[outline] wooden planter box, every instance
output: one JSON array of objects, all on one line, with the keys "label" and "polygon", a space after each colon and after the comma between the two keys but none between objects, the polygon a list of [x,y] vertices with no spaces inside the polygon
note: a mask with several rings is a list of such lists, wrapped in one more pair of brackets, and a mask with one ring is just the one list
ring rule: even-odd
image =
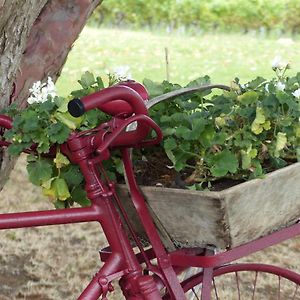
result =
[{"label": "wooden planter box", "polygon": [[[268,174],[264,179],[255,179],[218,192],[206,192],[154,187],[140,187],[146,199],[165,245],[170,248],[170,240],[174,243],[176,247],[202,247],[206,245],[214,245],[220,248],[234,247],[253,240],[296,222],[300,216],[300,162]],[[132,220],[134,220],[136,228],[141,237],[146,237],[139,225],[133,208],[130,203],[128,192],[126,186],[119,186],[118,191]]]}]

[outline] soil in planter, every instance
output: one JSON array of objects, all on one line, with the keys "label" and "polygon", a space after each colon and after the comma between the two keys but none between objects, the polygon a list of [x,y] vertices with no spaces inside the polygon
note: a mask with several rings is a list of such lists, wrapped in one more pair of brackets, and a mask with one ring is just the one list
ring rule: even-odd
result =
[{"label": "soil in planter", "polygon": [[[145,186],[154,186],[170,188],[186,189],[198,182],[193,180],[193,176],[192,176],[194,169],[190,168],[185,168],[183,171],[177,172],[172,165],[172,163],[167,156],[164,151],[162,151],[160,147],[153,147],[151,151],[137,150],[134,151],[134,169],[138,185]],[[204,182],[201,186],[201,190],[217,191],[221,191],[244,182],[247,180],[245,179],[222,178],[217,180],[213,180],[208,183]],[[286,159],[281,159],[276,162],[265,159],[263,166],[264,171],[268,173],[292,164],[297,160],[285,158]],[[125,182],[123,176],[117,174],[117,182],[124,184]],[[192,166],[196,164],[193,160],[187,163]]]},{"label": "soil in planter", "polygon": [[[189,185],[193,184],[194,182],[187,184],[186,180],[189,178],[193,171],[193,169],[189,168],[185,169],[184,171],[178,172],[173,168],[171,162],[164,152],[158,151],[154,152],[154,150],[151,154],[146,156],[148,157],[142,155],[142,159],[138,160],[135,164],[135,172],[138,184],[146,186],[159,186],[163,187],[172,188],[187,189]],[[238,184],[239,184],[245,181],[241,180],[236,180],[224,178],[224,179],[217,180],[211,183],[210,191],[220,191]],[[207,184],[203,184],[203,189],[209,188]],[[189,163],[193,166],[193,161]]]}]

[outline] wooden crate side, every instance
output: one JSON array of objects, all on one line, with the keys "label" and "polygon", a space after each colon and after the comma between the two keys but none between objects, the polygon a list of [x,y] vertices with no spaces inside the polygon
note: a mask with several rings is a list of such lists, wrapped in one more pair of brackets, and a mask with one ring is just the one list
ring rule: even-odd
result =
[{"label": "wooden crate side", "polygon": [[[186,190],[152,187],[141,187],[142,192],[150,209],[152,216],[164,244],[170,250],[174,249],[172,241],[176,247],[203,247],[207,245],[215,245],[220,248],[226,248],[230,243],[229,239],[230,235],[228,230],[223,201],[219,196],[220,193],[191,191]],[[137,231],[142,239],[146,239],[146,235],[139,221],[134,208],[131,202],[126,185],[119,185],[117,191]]]},{"label": "wooden crate side", "polygon": [[224,249],[230,242],[229,240],[230,236],[228,231],[223,202],[218,193],[208,192],[210,193],[175,189],[168,189],[156,187],[142,187],[142,190],[149,205],[177,247],[202,247],[211,244]]},{"label": "wooden crate side", "polygon": [[222,196],[224,197],[230,230],[231,240],[231,246],[234,247],[248,242],[291,224],[299,219],[300,215],[300,162],[271,173],[263,179],[257,179],[244,183],[221,192]]},{"label": "wooden crate side", "polygon": [[131,200],[130,195],[126,186],[127,185],[117,185],[116,190],[117,193],[124,207],[133,226],[135,231],[139,236],[142,239],[146,239],[146,235],[144,231],[143,227],[141,224],[135,209]]}]

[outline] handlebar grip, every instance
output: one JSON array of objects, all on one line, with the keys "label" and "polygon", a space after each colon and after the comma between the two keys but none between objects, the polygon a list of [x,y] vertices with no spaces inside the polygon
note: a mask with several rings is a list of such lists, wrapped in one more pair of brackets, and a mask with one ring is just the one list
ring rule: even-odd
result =
[{"label": "handlebar grip", "polygon": [[85,112],[84,106],[81,100],[77,98],[76,98],[72,100],[68,103],[68,110],[70,114],[74,117],[78,117],[82,116]]}]

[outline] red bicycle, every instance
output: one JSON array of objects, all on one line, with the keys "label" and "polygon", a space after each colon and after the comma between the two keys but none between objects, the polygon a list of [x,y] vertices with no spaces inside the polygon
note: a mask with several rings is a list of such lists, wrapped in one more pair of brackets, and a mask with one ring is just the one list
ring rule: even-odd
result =
[{"label": "red bicycle", "polygon": [[[80,116],[90,109],[98,108],[112,116],[110,121],[99,126],[96,130],[72,133],[66,143],[61,146],[61,151],[74,163],[78,164],[85,179],[87,194],[92,203],[90,207],[42,211],[0,214],[0,229],[6,229],[96,221],[100,223],[109,245],[99,253],[104,263],[78,299],[87,300],[106,299],[113,290],[112,281],[118,279],[124,298],[129,300],[194,299],[266,299],[269,289],[275,290],[277,299],[300,299],[298,292],[300,281],[300,275],[292,271],[283,268],[265,264],[239,263],[232,263],[233,261],[300,234],[300,227],[299,223],[238,247],[221,252],[212,247],[205,248],[186,248],[167,250],[162,241],[143,197],[136,182],[130,155],[130,149],[151,146],[160,142],[163,138],[160,128],[148,115],[146,104],[147,92],[140,84],[116,85],[80,99],[72,100],[69,104],[69,112],[76,117]],[[126,211],[116,191],[116,184],[107,178],[102,162],[108,159],[111,151],[116,149],[121,152],[131,200],[146,234],[149,244],[147,248],[142,244]],[[12,120],[3,114],[0,118],[0,127],[11,128]],[[273,281],[264,281],[267,286],[260,286],[260,280],[267,275],[273,277]],[[151,129],[156,133],[155,139],[148,139]],[[7,146],[10,142],[0,141],[1,146]],[[134,129],[128,130],[128,125],[135,123]]]}]

